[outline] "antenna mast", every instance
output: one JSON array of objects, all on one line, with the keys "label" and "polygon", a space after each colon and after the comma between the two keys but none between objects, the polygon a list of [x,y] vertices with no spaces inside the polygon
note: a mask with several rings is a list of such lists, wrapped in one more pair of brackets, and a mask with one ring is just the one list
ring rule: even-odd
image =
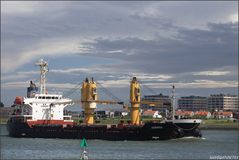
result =
[{"label": "antenna mast", "polygon": [[172,89],[172,94],[171,101],[172,111],[171,116],[172,114],[172,120],[175,120],[175,87],[173,84]]},{"label": "antenna mast", "polygon": [[40,59],[39,62],[35,63],[35,65],[40,66],[40,94],[46,94],[46,88],[45,84],[46,80],[46,74],[49,70],[48,69],[48,63],[42,59]]}]

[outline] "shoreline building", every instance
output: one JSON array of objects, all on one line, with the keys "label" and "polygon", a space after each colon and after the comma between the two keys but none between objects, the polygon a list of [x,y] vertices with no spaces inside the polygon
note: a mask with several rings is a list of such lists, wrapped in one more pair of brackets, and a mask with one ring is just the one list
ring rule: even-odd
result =
[{"label": "shoreline building", "polygon": [[238,97],[237,95],[225,94],[213,94],[215,95],[210,95],[208,98],[208,109],[212,111],[219,110],[217,111],[223,110],[234,111],[238,111]]},{"label": "shoreline building", "polygon": [[161,111],[170,110],[171,104],[171,100],[170,96],[164,95],[161,93],[160,94],[152,95],[144,95],[144,98],[143,96],[142,101],[158,102],[160,102],[154,106],[152,106],[148,104],[142,104],[141,107],[143,110],[151,110],[156,111],[154,110]]},{"label": "shoreline building", "polygon": [[178,100],[178,109],[190,111],[191,111],[208,110],[207,103],[207,97],[195,96],[191,95],[193,96],[182,97],[179,99]]}]

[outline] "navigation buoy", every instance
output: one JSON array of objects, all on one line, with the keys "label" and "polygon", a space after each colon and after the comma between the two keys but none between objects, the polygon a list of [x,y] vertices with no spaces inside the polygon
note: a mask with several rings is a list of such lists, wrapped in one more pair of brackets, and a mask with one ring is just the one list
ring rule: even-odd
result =
[{"label": "navigation buoy", "polygon": [[85,138],[83,138],[81,142],[80,147],[83,147],[83,152],[81,154],[80,159],[83,160],[88,160],[87,151],[85,149],[88,145]]}]

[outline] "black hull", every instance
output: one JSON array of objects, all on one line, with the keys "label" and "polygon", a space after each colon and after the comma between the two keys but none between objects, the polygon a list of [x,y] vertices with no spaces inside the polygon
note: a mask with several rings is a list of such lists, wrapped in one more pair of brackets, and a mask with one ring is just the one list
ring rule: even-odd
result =
[{"label": "black hull", "polygon": [[201,133],[198,129],[199,124],[195,123],[184,123],[175,125],[175,124],[170,122],[162,123],[157,123],[149,122],[141,126],[133,126],[133,125],[121,127],[122,128],[113,127],[107,128],[107,125],[93,125],[89,126],[83,125],[77,125],[64,127],[61,125],[46,125],[48,124],[33,126],[32,128],[28,126],[28,124],[24,122],[12,121],[8,121],[7,125],[8,133],[9,131],[9,136],[14,137],[20,137],[43,138],[55,138],[76,139],[80,139],[84,138],[89,139],[97,139],[117,141],[122,140],[135,140],[139,141],[148,140],[165,140],[184,137],[187,136],[201,137]]}]

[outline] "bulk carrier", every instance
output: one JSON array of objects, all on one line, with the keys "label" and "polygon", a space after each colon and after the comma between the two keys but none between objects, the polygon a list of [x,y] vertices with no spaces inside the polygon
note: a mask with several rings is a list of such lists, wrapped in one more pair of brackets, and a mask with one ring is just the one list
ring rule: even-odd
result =
[{"label": "bulk carrier", "polygon": [[[81,100],[77,101],[68,98],[64,98],[61,94],[48,94],[45,86],[46,78],[46,74],[48,71],[48,63],[41,59],[37,64],[40,68],[40,93],[38,93],[38,89],[35,84],[31,81],[30,85],[27,89],[27,97],[16,97],[14,103],[15,108],[7,123],[7,127],[10,137],[17,137],[48,138],[63,138],[76,139],[78,138],[110,140],[114,141],[123,140],[164,140],[184,137],[188,136],[201,137],[201,133],[198,127],[201,123],[201,119],[174,119],[174,95],[175,89],[173,86],[172,97],[172,104],[171,118],[163,120],[160,122],[154,122],[154,121],[142,123],[140,120],[140,104],[152,104],[156,102],[141,101],[141,91],[139,83],[135,76],[130,82],[130,100],[131,106],[127,108],[130,110],[131,120],[127,123],[122,122],[119,124],[109,124],[105,125],[101,124],[95,124],[94,119],[94,112],[98,104],[117,104],[125,107],[124,102],[108,101],[104,101],[98,100],[97,89],[97,84],[93,79],[91,80],[86,79],[82,84],[81,91]],[[84,123],[77,123],[73,121],[69,115],[64,115],[64,108],[75,103],[81,103],[82,108],[84,111]]]}]

